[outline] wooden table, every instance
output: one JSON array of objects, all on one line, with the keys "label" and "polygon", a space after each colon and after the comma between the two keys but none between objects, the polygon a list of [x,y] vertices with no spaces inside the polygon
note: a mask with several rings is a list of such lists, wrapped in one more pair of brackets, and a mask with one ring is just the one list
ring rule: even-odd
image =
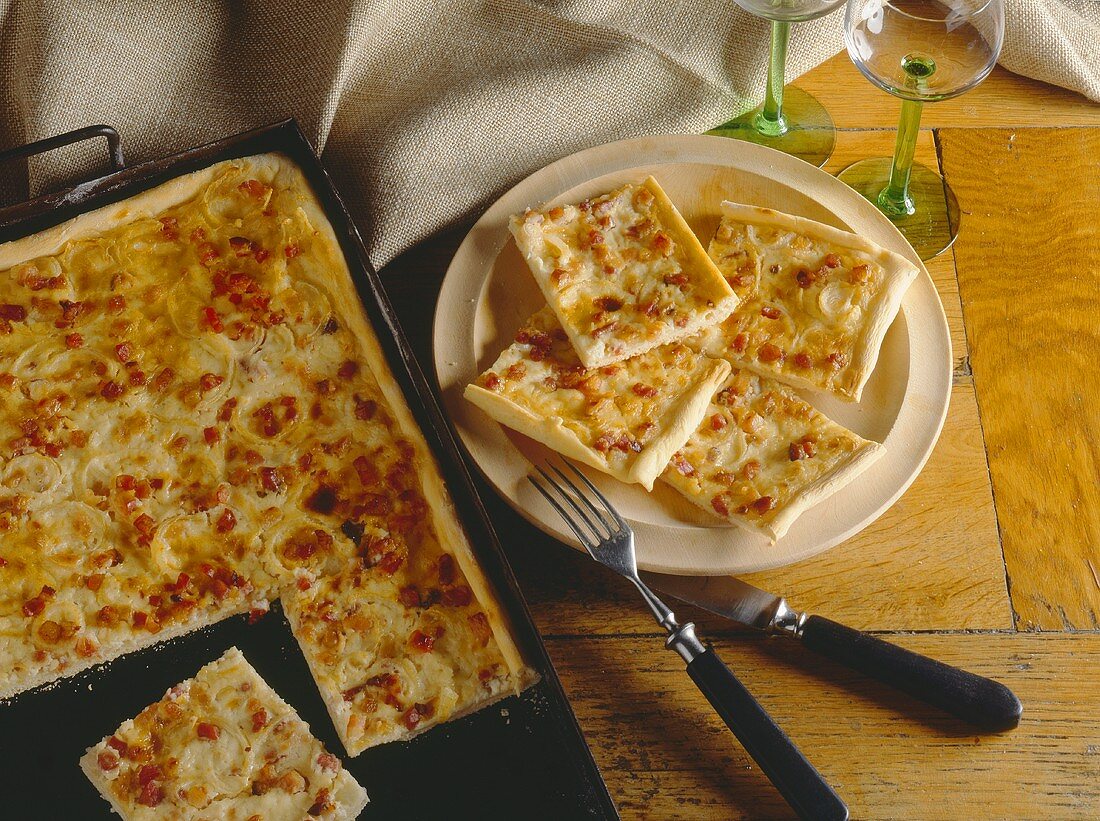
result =
[{"label": "wooden table", "polygon": [[[927,107],[917,159],[942,171],[957,193],[964,217],[955,248],[929,263],[951,326],[955,365],[952,402],[943,435],[920,478],[895,506],[859,536],[818,558],[749,579],[802,607],[1009,684],[1026,706],[1017,731],[989,736],[784,641],[751,636],[712,616],[681,607],[800,747],[848,802],[854,818],[1100,818],[1100,387],[1100,104],[998,69],[982,86],[959,99]],[[624,818],[783,818],[791,812],[692,685],[628,584],[532,529],[486,489],[485,498],[594,754]],[[829,170],[892,151],[898,104],[863,80],[843,53],[796,82],[825,102],[841,131]],[[467,225],[413,249],[382,272],[423,363],[430,363],[427,306]]]}]

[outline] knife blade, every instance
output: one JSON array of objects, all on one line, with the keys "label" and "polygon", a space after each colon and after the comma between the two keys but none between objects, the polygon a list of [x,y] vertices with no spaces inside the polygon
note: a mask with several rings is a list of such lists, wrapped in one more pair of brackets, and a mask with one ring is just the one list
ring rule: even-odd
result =
[{"label": "knife blade", "polygon": [[753,629],[766,630],[775,626],[776,616],[788,609],[783,598],[764,591],[736,578],[727,576],[698,577],[690,576],[677,576],[641,571],[641,576],[646,583],[683,601],[727,618]]}]

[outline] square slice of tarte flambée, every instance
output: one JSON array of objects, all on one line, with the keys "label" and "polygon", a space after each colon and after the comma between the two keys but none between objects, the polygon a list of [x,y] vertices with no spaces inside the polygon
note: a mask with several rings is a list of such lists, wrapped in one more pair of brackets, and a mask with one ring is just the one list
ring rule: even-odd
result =
[{"label": "square slice of tarte flamb\u00e9e", "polygon": [[715,390],[730,372],[728,362],[699,355],[680,343],[665,345],[624,361],[592,369],[585,368],[549,307],[533,315],[492,367],[466,388],[465,396],[499,422],[559,452],[629,483],[641,483],[648,491],[671,457],[698,425]]},{"label": "square slice of tarte flamb\u00e9e", "polygon": [[171,688],[164,696],[86,752],[79,763],[90,780],[125,821],[249,821],[298,821],[309,818],[343,821],[355,819],[368,802],[367,793],[343,767],[338,757],[326,751],[297,713],[270,688],[235,647],[199,670],[195,677]]},{"label": "square slice of tarte flamb\u00e9e", "polygon": [[[391,608],[407,606],[401,590],[444,561],[454,564],[453,578],[470,599],[435,581],[417,608],[484,614],[489,628],[475,664],[447,654],[461,646],[440,640],[434,658],[449,683],[467,674],[461,692],[482,692],[481,670],[492,665],[495,684],[516,692],[533,678],[513,642],[505,617],[470,548],[430,450],[387,363],[353,284],[336,236],[300,169],[284,156],[267,154],[222,162],[0,249],[0,697],[249,609],[265,609],[268,601],[356,563],[378,597],[360,607],[391,664],[414,670],[407,632],[385,634]],[[361,538],[373,532],[394,548],[379,553]]]},{"label": "square slice of tarte flamb\u00e9e", "polygon": [[726,320],[704,331],[692,344],[712,356],[719,356],[795,386],[829,391],[848,401],[858,401],[865,384],[875,366],[883,338],[898,312],[904,293],[918,273],[917,267],[900,255],[880,247],[856,235],[811,220],[758,207],[723,202],[721,222],[709,247],[709,254],[743,301]]},{"label": "square slice of tarte flamb\u00e9e", "polygon": [[510,226],[517,243],[547,301],[585,366],[598,367],[622,360],[685,337],[724,318],[739,304],[736,296],[706,254],[697,238],[652,176],[639,184],[631,184],[580,203],[527,211],[512,218]]},{"label": "square slice of tarte flamb\u00e9e", "polygon": [[828,419],[779,382],[736,368],[711,404],[701,425],[673,458],[661,478],[702,509],[774,541],[782,536],[804,510],[836,492],[862,472],[885,451],[882,445],[864,439]]}]

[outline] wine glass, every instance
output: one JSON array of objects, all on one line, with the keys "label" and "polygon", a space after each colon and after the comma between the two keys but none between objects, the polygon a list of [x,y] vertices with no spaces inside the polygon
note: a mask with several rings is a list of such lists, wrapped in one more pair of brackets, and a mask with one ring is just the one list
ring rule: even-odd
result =
[{"label": "wine glass", "polygon": [[839,7],[845,0],[734,0],[744,10],[773,21],[765,98],[761,106],[707,132],[711,134],[747,140],[795,155],[817,166],[823,165],[832,153],[835,142],[835,127],[829,114],[816,98],[796,87],[784,88],[784,75],[790,24],[817,18]]},{"label": "wine glass", "polygon": [[838,177],[878,206],[895,224],[922,258],[928,260],[951,245],[958,233],[959,209],[955,196],[943,178],[930,168],[912,163],[923,103],[943,100],[960,95],[980,83],[992,71],[1001,49],[1004,33],[1004,9],[1002,0],[848,0],[845,23],[845,39],[851,60],[871,82],[902,100],[901,115],[893,159],[881,158],[860,161],[843,170]]}]

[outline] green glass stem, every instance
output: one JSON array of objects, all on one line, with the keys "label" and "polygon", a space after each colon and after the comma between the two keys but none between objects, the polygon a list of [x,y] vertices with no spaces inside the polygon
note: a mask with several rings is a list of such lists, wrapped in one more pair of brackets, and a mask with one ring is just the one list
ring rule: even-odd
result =
[{"label": "green glass stem", "polygon": [[773,21],[765,101],[762,109],[754,119],[753,125],[762,134],[773,137],[785,134],[790,129],[782,110],[786,55],[789,38],[789,22]]},{"label": "green glass stem", "polygon": [[909,187],[922,110],[922,102],[903,99],[899,125],[888,185],[878,196],[877,201],[880,208],[888,216],[895,218],[914,215],[916,206],[910,194]]}]

